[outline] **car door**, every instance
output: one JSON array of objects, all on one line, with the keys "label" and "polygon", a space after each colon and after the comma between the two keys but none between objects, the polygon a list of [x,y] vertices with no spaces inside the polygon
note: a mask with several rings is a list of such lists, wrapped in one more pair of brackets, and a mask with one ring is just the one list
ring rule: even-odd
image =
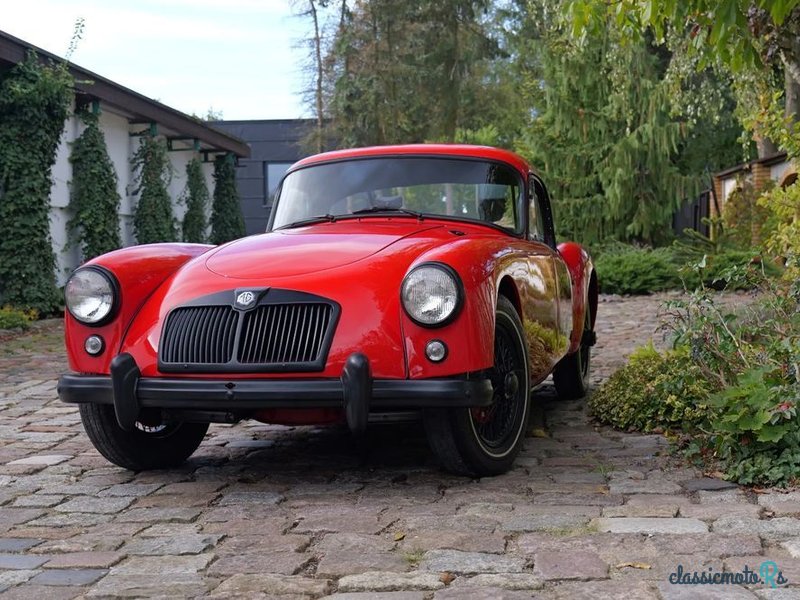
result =
[{"label": "car door", "polygon": [[548,194],[543,183],[536,175],[530,173],[528,191],[528,226],[526,235],[530,251],[528,262],[530,281],[523,324],[528,342],[533,381],[538,382],[545,378],[567,350],[571,328],[571,282],[566,266],[555,248],[555,238]]}]

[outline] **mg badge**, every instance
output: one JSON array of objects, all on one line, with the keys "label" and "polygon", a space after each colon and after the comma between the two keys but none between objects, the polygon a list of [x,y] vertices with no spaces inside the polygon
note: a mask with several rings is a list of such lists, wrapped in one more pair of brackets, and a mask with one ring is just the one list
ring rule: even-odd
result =
[{"label": "mg badge", "polygon": [[255,298],[255,294],[250,291],[246,291],[239,294],[236,298],[235,302],[237,307],[243,309],[247,308],[254,302]]}]

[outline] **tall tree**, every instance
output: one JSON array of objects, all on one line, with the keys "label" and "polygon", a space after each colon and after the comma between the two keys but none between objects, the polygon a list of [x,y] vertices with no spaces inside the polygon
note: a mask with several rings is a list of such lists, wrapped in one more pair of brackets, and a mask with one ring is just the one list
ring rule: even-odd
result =
[{"label": "tall tree", "polygon": [[459,129],[474,129],[490,124],[490,115],[497,114],[497,99],[492,97],[491,83],[487,76],[491,70],[491,59],[499,54],[499,47],[488,31],[489,11],[492,5],[488,0],[424,0],[417,2],[398,2],[391,0],[360,0],[349,6],[342,2],[338,21],[325,58],[326,115],[330,118],[332,132],[338,143],[345,146],[428,141],[455,141]]},{"label": "tall tree", "polygon": [[[569,12],[574,33],[584,36],[593,35],[606,26],[608,19],[614,19],[624,38],[630,40],[640,39],[643,31],[653,30],[662,39],[671,29],[691,41],[690,48],[699,53],[706,64],[718,61],[733,71],[751,80],[753,71],[779,69],[782,73],[782,109],[790,127],[800,119],[800,0],[686,0],[667,2],[624,0],[609,3],[604,0],[571,0]],[[766,136],[764,119],[758,119],[758,108],[763,112],[774,111],[773,97],[769,92],[758,98],[762,106],[750,108],[751,118],[744,121],[753,132],[761,156],[775,152],[775,147]]]}]

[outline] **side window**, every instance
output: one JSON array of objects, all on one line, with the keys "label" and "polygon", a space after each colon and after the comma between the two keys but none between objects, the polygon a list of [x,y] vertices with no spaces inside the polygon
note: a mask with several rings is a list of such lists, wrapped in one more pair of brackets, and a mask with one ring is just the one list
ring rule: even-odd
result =
[{"label": "side window", "polygon": [[531,178],[530,182],[529,199],[530,197],[528,222],[529,224],[529,239],[540,241],[545,241],[543,217],[541,207],[541,203],[539,198],[541,193],[538,187],[535,179]]},{"label": "side window", "polygon": [[274,198],[279,182],[288,169],[294,163],[288,162],[264,162],[264,177],[265,189],[264,206],[269,207],[273,205]]}]

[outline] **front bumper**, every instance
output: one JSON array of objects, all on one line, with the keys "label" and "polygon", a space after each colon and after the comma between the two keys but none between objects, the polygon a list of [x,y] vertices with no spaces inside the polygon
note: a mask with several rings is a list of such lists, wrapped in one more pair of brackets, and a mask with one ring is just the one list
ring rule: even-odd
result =
[{"label": "front bumper", "polygon": [[132,356],[124,352],[111,361],[111,376],[66,374],[59,379],[58,392],[62,401],[71,403],[113,404],[118,423],[124,429],[132,431],[142,409],[153,409],[219,412],[245,415],[262,409],[287,408],[343,408],[351,431],[359,434],[365,429],[370,409],[385,410],[443,407],[483,407],[492,404],[493,388],[489,378],[456,378],[405,380],[373,380],[370,374],[369,360],[358,352],[348,358],[340,379],[223,379],[143,378]]}]

